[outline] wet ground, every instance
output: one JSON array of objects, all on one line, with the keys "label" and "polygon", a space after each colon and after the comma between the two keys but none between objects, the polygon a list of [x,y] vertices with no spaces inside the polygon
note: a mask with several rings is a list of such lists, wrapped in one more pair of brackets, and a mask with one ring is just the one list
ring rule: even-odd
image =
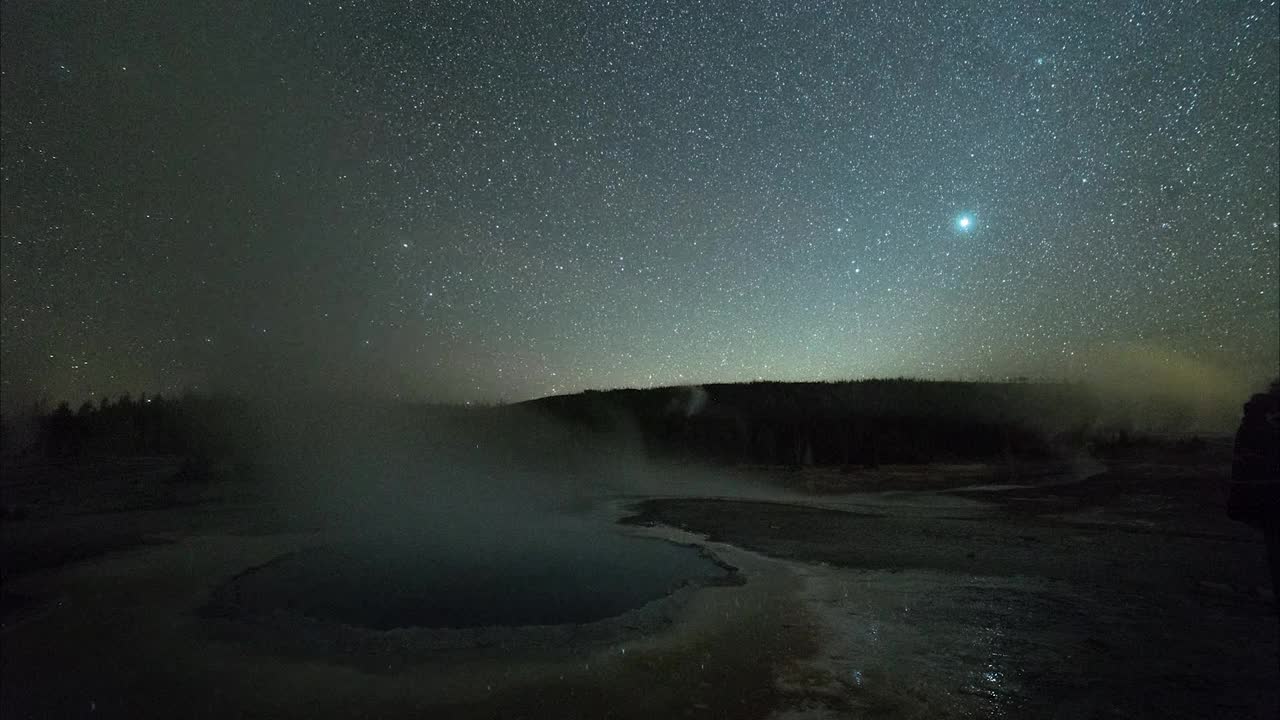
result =
[{"label": "wet ground", "polygon": [[[1261,538],[1255,531],[1225,518],[1222,491],[1227,472],[1225,448],[1220,444],[1189,454],[1143,447],[1118,453],[1072,482],[1047,473],[974,486],[963,476],[933,477],[931,493],[912,492],[907,478],[895,486],[880,478],[868,480],[826,471],[796,471],[781,484],[823,487],[823,495],[777,502],[684,498],[639,501],[627,523],[673,526],[768,556],[790,560],[805,576],[804,602],[821,618],[823,648],[809,663],[811,685],[824,694],[796,715],[844,717],[1276,718],[1278,653],[1276,613]],[[863,481],[877,486],[875,494],[856,492]]]},{"label": "wet ground", "polygon": [[0,717],[461,717],[1276,718],[1277,623],[1260,536],[1225,518],[1220,490],[1228,467],[1222,444],[1189,452],[1134,447],[1088,463],[1030,467],[939,466],[836,470],[719,469],[715,492],[679,482],[679,494],[614,498],[598,508],[625,520],[609,543],[695,543],[742,574],[742,585],[707,585],[626,632],[550,655],[501,644],[470,652],[404,653],[416,639],[392,628],[354,637],[319,629],[331,642],[320,655],[247,640],[262,633],[229,632],[202,612],[219,589],[253,569],[329,546],[324,530],[299,522],[243,485],[197,486],[170,483],[170,461],[7,469],[4,475],[4,601]]}]

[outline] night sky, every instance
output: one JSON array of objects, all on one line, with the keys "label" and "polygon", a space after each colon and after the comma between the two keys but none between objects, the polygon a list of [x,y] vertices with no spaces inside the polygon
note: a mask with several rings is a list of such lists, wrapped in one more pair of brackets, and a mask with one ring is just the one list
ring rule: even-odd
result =
[{"label": "night sky", "polygon": [[0,375],[6,400],[292,383],[365,395],[438,400],[512,400],[579,389],[758,379],[1079,377],[1125,353],[1263,379],[1276,373],[1280,343],[1279,9],[1269,2],[706,2],[212,3],[76,2],[5,2],[2,19],[2,298]]}]

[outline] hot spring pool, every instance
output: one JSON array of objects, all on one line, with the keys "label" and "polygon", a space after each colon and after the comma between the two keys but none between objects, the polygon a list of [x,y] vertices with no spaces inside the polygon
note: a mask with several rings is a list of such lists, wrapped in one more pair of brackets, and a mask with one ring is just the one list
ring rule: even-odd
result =
[{"label": "hot spring pool", "polygon": [[606,532],[587,536],[556,536],[499,546],[452,546],[447,548],[393,541],[331,544],[289,554],[236,576],[215,593],[214,605],[240,616],[269,617],[296,616],[315,621],[371,630],[582,625],[618,616],[665,597],[687,585],[731,584],[737,579],[734,571],[698,548],[665,541]]}]

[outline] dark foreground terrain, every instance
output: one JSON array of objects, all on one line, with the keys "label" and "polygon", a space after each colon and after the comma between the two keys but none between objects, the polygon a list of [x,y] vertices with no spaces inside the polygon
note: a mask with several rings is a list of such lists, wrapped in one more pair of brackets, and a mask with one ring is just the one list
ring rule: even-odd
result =
[{"label": "dark foreground terrain", "polygon": [[[690,498],[645,500],[626,523],[672,525],[759,553],[811,565],[833,639],[820,666],[829,674],[830,689],[870,716],[926,717],[956,709],[955,695],[967,695],[978,702],[959,702],[981,717],[1274,717],[1277,689],[1277,632],[1275,602],[1265,567],[1265,551],[1256,532],[1225,519],[1220,485],[1226,478],[1226,447],[1221,443],[1190,452],[1136,447],[1111,454],[1098,473],[1067,483],[1039,477],[1040,484],[951,487],[934,475],[935,494],[913,493],[910,480],[900,477],[896,491],[882,479],[873,481],[882,492],[872,496],[829,496],[826,501],[772,502]],[[833,474],[810,481],[832,492]],[[867,480],[848,479],[850,490]]]},{"label": "dark foreground terrain", "polygon": [[[1229,457],[1223,442],[1195,448],[1126,448],[1075,466],[885,466],[872,470],[754,468],[716,471],[715,487],[672,481],[675,492],[593,499],[590,513],[625,517],[620,531],[700,544],[742,573],[746,584],[700,589],[677,611],[604,645],[567,645],[549,656],[500,639],[474,652],[390,655],[413,639],[395,630],[360,635],[363,658],[337,640],[306,654],[272,643],[266,629],[218,627],[200,611],[231,577],[321,541],[330,530],[303,522],[244,482],[174,483],[177,464],[163,459],[10,467],[4,472],[4,600],[0,717],[463,717],[1274,718],[1277,710],[1277,622],[1260,537],[1224,516],[1221,492]],[[300,622],[309,634],[347,636]]]}]

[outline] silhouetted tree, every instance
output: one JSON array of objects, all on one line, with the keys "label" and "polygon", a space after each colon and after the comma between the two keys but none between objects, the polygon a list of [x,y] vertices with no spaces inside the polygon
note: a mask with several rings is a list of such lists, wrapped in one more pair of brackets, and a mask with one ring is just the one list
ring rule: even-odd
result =
[{"label": "silhouetted tree", "polygon": [[66,457],[78,454],[81,449],[81,442],[80,425],[70,409],[69,404],[63,401],[45,421],[44,446],[44,452],[47,457],[56,458]]}]

